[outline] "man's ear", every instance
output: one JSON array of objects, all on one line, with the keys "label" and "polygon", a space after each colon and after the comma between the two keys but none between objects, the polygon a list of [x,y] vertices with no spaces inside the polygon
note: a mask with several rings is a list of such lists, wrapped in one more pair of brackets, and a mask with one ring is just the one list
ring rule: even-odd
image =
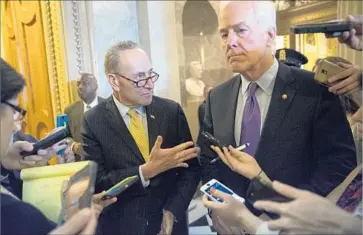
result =
[{"label": "man's ear", "polygon": [[115,75],[107,75],[107,78],[113,90],[118,91],[119,91],[119,87],[120,85],[118,80]]},{"label": "man's ear", "polygon": [[272,27],[274,28],[269,28],[267,31],[267,44],[271,49],[274,46],[276,38],[276,28]]}]

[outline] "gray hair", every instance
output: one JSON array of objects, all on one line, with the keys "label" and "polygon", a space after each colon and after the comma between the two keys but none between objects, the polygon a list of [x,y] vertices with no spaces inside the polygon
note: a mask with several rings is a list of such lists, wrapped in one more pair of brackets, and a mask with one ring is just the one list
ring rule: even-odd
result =
[{"label": "gray hair", "polygon": [[274,2],[270,1],[256,1],[253,9],[256,17],[260,26],[261,26],[265,29],[271,29],[271,28],[276,30],[276,8]]},{"label": "gray hair", "polygon": [[110,73],[113,73],[117,71],[120,60],[120,52],[122,51],[134,49],[139,48],[139,46],[136,42],[129,40],[125,41],[121,41],[117,43],[110,48],[108,50],[105,57],[104,67],[106,75]]}]

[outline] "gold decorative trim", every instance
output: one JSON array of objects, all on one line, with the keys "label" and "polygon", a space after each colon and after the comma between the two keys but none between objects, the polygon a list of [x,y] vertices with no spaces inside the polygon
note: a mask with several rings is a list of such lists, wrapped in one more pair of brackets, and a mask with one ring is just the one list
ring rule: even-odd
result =
[{"label": "gold decorative trim", "polygon": [[62,38],[63,39],[64,37],[61,24],[61,5],[59,1],[54,1],[46,0],[44,1],[40,1],[41,3],[42,14],[45,37],[46,49],[48,65],[48,70],[50,86],[51,95],[53,111],[54,115],[61,114],[70,101],[66,80],[65,51]]}]

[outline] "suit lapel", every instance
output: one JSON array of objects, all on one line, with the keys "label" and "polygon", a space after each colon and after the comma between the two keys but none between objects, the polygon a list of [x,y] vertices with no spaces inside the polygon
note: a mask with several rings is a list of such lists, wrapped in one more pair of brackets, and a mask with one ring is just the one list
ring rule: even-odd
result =
[{"label": "suit lapel", "polygon": [[259,146],[265,146],[262,148],[258,148],[256,154],[256,158],[260,159],[268,153],[269,149],[265,147],[271,145],[271,141],[278,132],[279,128],[294,97],[296,90],[294,86],[294,79],[290,68],[284,64],[280,63],[270,103],[267,114],[262,131]]},{"label": "suit lapel", "polygon": [[148,128],[149,146],[150,153],[152,148],[153,147],[157,137],[158,133],[158,126],[160,119],[160,117],[158,117],[158,113],[154,112],[156,111],[154,102],[153,100],[152,104],[146,107],[147,123]]},{"label": "suit lapel", "polygon": [[[224,123],[223,128],[223,130],[218,131],[224,136],[220,139],[224,141],[223,142],[234,145],[236,143],[234,135],[236,110],[238,98],[239,90],[241,84],[241,80],[240,75],[238,75],[231,79],[233,79],[232,83],[229,85],[231,86],[228,90],[229,92],[225,94],[224,98],[220,104],[223,104],[224,108],[220,107],[219,113],[218,116],[222,117],[221,118],[221,123]],[[226,104],[232,104],[230,105],[224,105]],[[220,112],[222,110],[224,110],[224,112]]]},{"label": "suit lapel", "polygon": [[119,136],[128,147],[132,150],[140,161],[145,162],[145,161],[137,145],[127,127],[116,105],[113,100],[112,96],[106,100],[106,111],[105,116],[106,120],[113,130],[115,130]]}]

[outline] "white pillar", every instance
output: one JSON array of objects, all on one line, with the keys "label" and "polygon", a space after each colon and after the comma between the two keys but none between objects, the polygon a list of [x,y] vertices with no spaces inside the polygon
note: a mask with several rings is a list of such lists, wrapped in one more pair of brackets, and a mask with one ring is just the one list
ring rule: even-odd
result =
[{"label": "white pillar", "polygon": [[139,18],[140,40],[141,46],[149,53],[155,71],[159,73],[160,77],[156,84],[155,91],[155,95],[171,99],[180,103],[180,89],[179,72],[178,47],[176,30],[175,7],[175,1],[144,1],[138,3],[139,7]]}]

